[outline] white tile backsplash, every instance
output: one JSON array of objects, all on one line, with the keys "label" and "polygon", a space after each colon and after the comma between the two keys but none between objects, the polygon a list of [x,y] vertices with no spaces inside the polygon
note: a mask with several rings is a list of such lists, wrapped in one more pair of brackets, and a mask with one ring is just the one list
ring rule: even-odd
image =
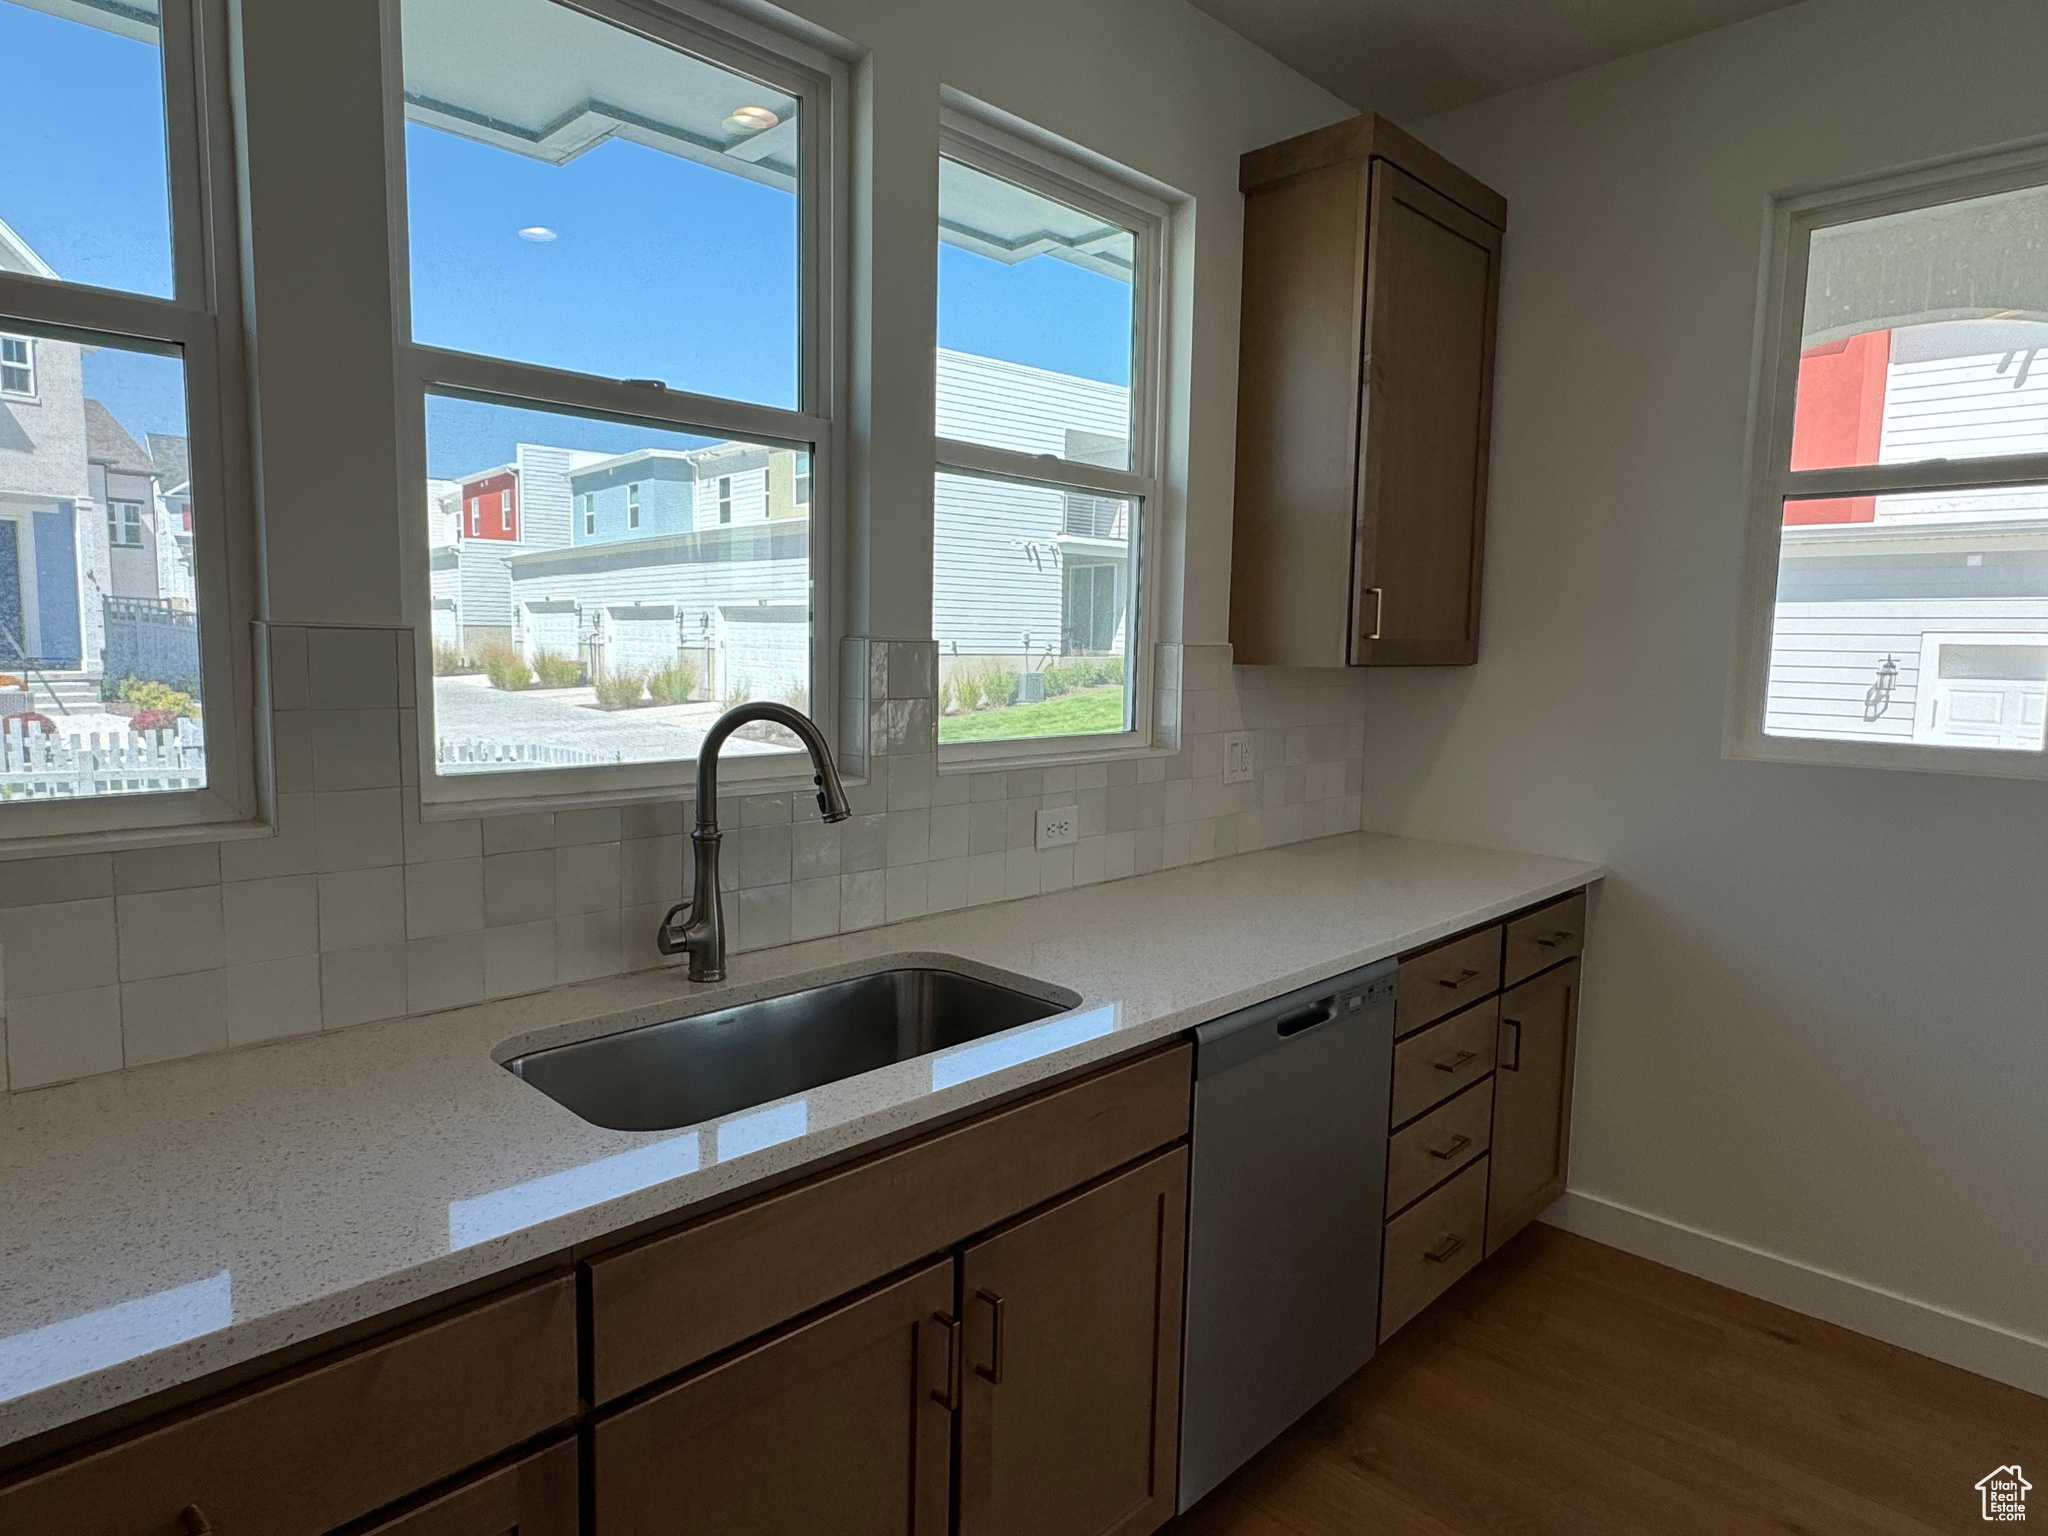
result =
[{"label": "white tile backsplash", "polygon": [[[379,630],[271,628],[280,832],[274,838],[17,861],[0,884],[0,939],[9,1087],[24,1088],[159,1059],[539,990],[559,983],[668,963],[653,946],[656,921],[685,892],[690,811],[679,801],[427,822],[415,787],[409,635]],[[848,786],[854,819],[826,826],[811,795],[727,796],[722,871],[733,946],[748,950],[1188,863],[1358,827],[1363,780],[1363,684],[1355,674],[1232,668],[1227,646],[1163,647],[1156,704],[1164,749],[1140,758],[1004,770],[941,772],[936,755],[935,651],[929,642],[851,640],[844,648],[846,769],[871,776]],[[1251,785],[1222,785],[1221,731],[1252,730],[1257,772]],[[1033,846],[1038,808],[1076,807],[1078,843],[1041,853]]]}]

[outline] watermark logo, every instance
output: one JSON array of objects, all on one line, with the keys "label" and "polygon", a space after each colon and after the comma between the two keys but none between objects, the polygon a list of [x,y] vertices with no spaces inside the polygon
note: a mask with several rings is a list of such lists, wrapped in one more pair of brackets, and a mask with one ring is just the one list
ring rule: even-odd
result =
[{"label": "watermark logo", "polygon": [[2026,1521],[2025,1498],[2032,1485],[2024,1478],[2019,1464],[2011,1464],[1994,1470],[1975,1485],[1982,1498],[1982,1516],[1985,1521],[2016,1523]]}]

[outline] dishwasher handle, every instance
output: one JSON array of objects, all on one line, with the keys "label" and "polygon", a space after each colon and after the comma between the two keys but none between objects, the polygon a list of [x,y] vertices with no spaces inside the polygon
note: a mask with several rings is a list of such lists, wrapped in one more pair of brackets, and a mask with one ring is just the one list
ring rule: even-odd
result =
[{"label": "dishwasher handle", "polygon": [[1338,1000],[1332,997],[1285,1015],[1274,1023],[1274,1033],[1281,1038],[1287,1038],[1328,1022],[1337,1016]]},{"label": "dishwasher handle", "polygon": [[1395,993],[1395,964],[1388,960],[1337,979],[1294,991],[1197,1027],[1196,1076],[1199,1081],[1229,1070],[1339,1021],[1358,1022],[1392,1009]]}]

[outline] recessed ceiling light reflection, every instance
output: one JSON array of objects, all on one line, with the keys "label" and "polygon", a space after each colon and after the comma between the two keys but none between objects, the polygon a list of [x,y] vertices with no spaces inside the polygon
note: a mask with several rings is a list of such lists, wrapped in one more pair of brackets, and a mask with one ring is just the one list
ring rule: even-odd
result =
[{"label": "recessed ceiling light reflection", "polygon": [[545,226],[535,225],[521,228],[517,232],[519,239],[535,243],[550,243],[558,238],[556,231]]}]

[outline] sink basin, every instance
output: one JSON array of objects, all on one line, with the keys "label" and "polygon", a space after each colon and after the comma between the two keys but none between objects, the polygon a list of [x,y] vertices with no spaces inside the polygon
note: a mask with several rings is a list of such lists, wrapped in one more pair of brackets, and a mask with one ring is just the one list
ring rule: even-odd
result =
[{"label": "sink basin", "polygon": [[1072,1006],[939,967],[910,967],[883,971],[514,1057],[505,1063],[508,1069],[582,1118],[606,1128],[641,1131],[687,1126],[1052,1016]]}]

